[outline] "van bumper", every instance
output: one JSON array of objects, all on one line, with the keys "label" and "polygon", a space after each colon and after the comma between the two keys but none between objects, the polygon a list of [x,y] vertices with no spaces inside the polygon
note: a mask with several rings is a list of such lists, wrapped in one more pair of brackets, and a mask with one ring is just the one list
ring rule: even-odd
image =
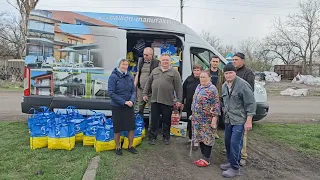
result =
[{"label": "van bumper", "polygon": [[253,118],[253,121],[258,121],[266,117],[268,113],[269,109],[269,104],[265,102],[257,102],[256,114]]},{"label": "van bumper", "polygon": [[106,111],[111,111],[111,100],[99,99],[69,98],[61,97],[43,96],[38,96],[34,95],[30,96],[23,96],[23,101],[22,99],[21,105],[22,113],[31,114],[34,112],[29,110],[33,108],[37,109],[41,106],[46,106],[50,108],[51,110],[58,109],[64,109],[68,107],[69,106],[73,106],[83,111],[92,110],[101,110],[101,112]]}]

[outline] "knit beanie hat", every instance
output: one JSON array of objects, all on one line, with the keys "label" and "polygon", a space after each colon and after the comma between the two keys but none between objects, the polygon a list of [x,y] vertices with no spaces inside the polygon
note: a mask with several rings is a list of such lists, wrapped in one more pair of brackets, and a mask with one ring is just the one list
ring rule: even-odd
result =
[{"label": "knit beanie hat", "polygon": [[223,71],[225,72],[232,71],[236,72],[236,68],[231,64],[228,64],[224,66]]}]

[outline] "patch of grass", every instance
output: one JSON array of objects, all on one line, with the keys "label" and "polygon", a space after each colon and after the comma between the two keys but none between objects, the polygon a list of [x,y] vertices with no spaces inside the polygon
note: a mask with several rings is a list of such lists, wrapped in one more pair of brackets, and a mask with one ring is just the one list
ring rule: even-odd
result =
[{"label": "patch of grass", "polygon": [[309,155],[320,156],[320,136],[319,132],[320,128],[320,124],[255,124],[255,128],[254,128],[253,132],[270,139],[290,146],[294,148],[298,151]]},{"label": "patch of grass", "polygon": [[100,155],[101,161],[100,159],[99,167],[97,173],[96,180],[117,179],[125,179],[122,174],[125,174],[127,170],[132,164],[137,163],[138,160],[144,158],[144,154],[148,151],[150,151],[153,147],[149,146],[147,143],[147,139],[145,138],[140,146],[136,147],[139,153],[134,155],[128,152],[124,149],[123,150],[123,155],[121,156],[117,156],[113,151],[109,152],[101,152]]},{"label": "patch of grass", "polygon": [[59,150],[51,150],[46,148],[34,150],[31,150],[29,146],[29,135],[26,122],[0,122],[0,152],[1,156],[0,161],[0,179],[44,179],[48,180],[53,179],[81,179],[91,158],[99,154],[101,158],[96,179],[115,179],[131,165],[136,159],[144,154],[142,153],[152,148],[144,143],[137,148],[140,154],[136,156],[124,151],[124,154],[121,158],[116,156],[113,151],[107,151],[99,153],[96,153],[93,147],[83,147],[81,143],[76,145],[75,149],[71,151]]},{"label": "patch of grass", "polygon": [[5,81],[1,81],[0,84],[0,91],[1,89],[4,90],[10,90],[19,91],[23,91],[24,87],[24,86],[23,82],[13,82]]},{"label": "patch of grass", "polygon": [[[82,147],[81,145],[77,144],[74,150],[70,151],[60,150],[51,150],[46,148],[34,150],[31,150],[29,146],[29,136],[27,128],[27,123],[23,122],[0,122],[0,152],[1,156],[0,163],[0,179],[81,179],[89,161],[96,154],[93,148],[89,147]],[[37,174],[37,172],[42,172]]]}]

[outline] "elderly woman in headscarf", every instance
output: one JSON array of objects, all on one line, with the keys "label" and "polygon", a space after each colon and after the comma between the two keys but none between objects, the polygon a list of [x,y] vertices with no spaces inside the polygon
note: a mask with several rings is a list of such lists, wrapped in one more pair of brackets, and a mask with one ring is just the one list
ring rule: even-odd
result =
[{"label": "elderly woman in headscarf", "polygon": [[108,83],[108,93],[111,99],[112,113],[112,117],[114,129],[114,139],[116,144],[116,148],[115,153],[118,155],[122,155],[120,140],[120,132],[125,131],[129,131],[128,135],[129,143],[128,151],[136,155],[137,151],[132,145],[133,143],[135,127],[134,108],[133,106],[135,101],[136,91],[133,78],[131,74],[127,71],[128,69],[129,61],[125,59],[121,59],[118,66],[113,71],[109,78]]},{"label": "elderly woman in headscarf", "polygon": [[210,159],[212,147],[214,144],[215,137],[214,134],[216,132],[217,124],[217,119],[220,113],[220,108],[219,97],[217,89],[212,83],[210,77],[210,71],[202,71],[200,75],[200,83],[197,87],[194,94],[191,108],[192,112],[192,117],[193,139],[193,144],[199,144],[203,157],[193,163],[200,167],[205,167],[210,165]]}]

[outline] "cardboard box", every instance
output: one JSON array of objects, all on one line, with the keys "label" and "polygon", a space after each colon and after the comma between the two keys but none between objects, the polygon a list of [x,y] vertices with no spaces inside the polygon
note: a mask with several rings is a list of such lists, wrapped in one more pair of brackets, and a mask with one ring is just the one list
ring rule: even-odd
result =
[{"label": "cardboard box", "polygon": [[187,128],[188,122],[179,121],[179,124],[177,125],[172,125],[170,129],[170,133],[172,136],[185,137],[187,136]]}]

